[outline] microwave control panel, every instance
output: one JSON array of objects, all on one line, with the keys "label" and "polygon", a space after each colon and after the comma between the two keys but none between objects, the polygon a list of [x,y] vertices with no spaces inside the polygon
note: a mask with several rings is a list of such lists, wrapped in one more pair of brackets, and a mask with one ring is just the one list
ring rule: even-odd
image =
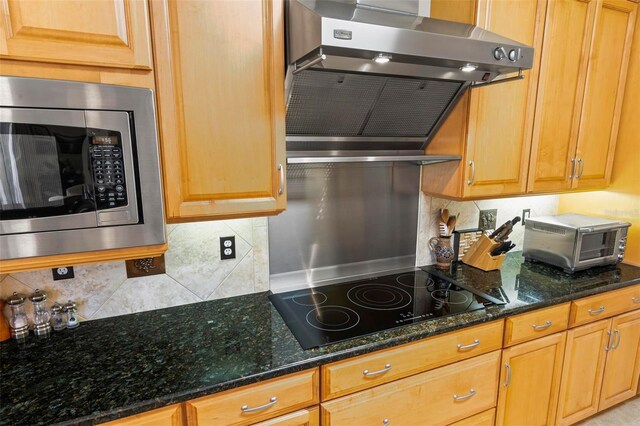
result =
[{"label": "microwave control panel", "polygon": [[96,205],[98,210],[108,209],[128,205],[122,145],[119,135],[115,134],[109,135],[95,135],[91,137],[91,145],[90,149],[92,164]]}]

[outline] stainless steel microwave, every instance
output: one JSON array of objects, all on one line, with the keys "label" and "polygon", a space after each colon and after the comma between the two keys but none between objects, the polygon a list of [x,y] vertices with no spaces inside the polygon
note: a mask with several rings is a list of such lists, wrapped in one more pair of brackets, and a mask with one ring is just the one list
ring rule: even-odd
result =
[{"label": "stainless steel microwave", "polygon": [[0,260],[160,244],[166,241],[157,137],[153,95],[150,89],[29,78],[0,77]]},{"label": "stainless steel microwave", "polygon": [[567,272],[572,272],[589,268],[595,266],[614,264],[623,260],[629,223],[575,214],[565,214],[561,215],[530,218],[526,220],[524,238],[523,255],[526,259],[539,261],[563,268]]}]

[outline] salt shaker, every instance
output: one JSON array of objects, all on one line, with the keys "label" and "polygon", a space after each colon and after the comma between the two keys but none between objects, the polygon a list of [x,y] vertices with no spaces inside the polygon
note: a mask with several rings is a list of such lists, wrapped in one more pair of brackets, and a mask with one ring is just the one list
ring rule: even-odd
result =
[{"label": "salt shaker", "polygon": [[41,337],[47,336],[51,333],[50,315],[45,306],[45,301],[48,299],[46,294],[43,290],[36,289],[36,291],[29,296],[29,298],[33,304],[34,310],[34,331],[35,335]]},{"label": "salt shaker", "polygon": [[51,310],[51,323],[54,331],[61,331],[67,327],[66,321],[66,317],[63,306],[56,302],[52,305]]},{"label": "salt shaker", "polygon": [[77,306],[73,301],[69,300],[64,306],[64,309],[67,314],[67,328],[71,329],[75,328],[79,325],[79,321],[77,317]]},{"label": "salt shaker", "polygon": [[24,304],[26,297],[24,294],[15,292],[6,300],[11,310],[11,316],[9,320],[9,324],[11,328],[11,336],[17,340],[24,340],[28,335],[29,321],[24,309]]}]

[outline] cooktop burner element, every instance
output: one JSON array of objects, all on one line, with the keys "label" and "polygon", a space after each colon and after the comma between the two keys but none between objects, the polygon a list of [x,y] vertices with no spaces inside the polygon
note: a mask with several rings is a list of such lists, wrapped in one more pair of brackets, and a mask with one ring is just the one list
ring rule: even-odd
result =
[{"label": "cooktop burner element", "polygon": [[314,291],[304,290],[298,294],[293,296],[291,300],[295,303],[302,306],[317,306],[322,304],[327,301],[327,296],[323,293],[319,291]]},{"label": "cooktop burner element", "polygon": [[354,304],[364,308],[379,310],[391,310],[400,309],[410,304],[412,300],[411,295],[401,288],[383,284],[368,283],[357,285],[348,290],[347,295],[348,299]]},{"label": "cooktop burner element", "polygon": [[[492,304],[482,294],[458,284],[437,274],[419,270],[408,273],[389,275],[369,279],[269,295],[270,299],[303,348],[308,349],[380,331],[449,315],[482,309],[488,304]],[[491,298],[494,303],[500,303],[495,298]]]},{"label": "cooktop burner element", "polygon": [[309,311],[306,316],[307,323],[318,330],[329,331],[342,331],[350,329],[354,327],[359,323],[360,319],[359,315],[353,310],[346,307],[334,305],[328,305],[315,308]]}]

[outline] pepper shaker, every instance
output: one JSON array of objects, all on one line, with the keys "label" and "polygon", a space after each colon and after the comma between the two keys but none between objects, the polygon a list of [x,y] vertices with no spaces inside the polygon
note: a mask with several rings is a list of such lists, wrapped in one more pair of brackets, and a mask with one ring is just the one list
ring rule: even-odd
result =
[{"label": "pepper shaker", "polygon": [[47,336],[51,333],[50,315],[45,306],[45,301],[48,299],[46,294],[43,290],[36,289],[36,291],[29,296],[29,298],[33,304],[34,310],[34,331],[35,335],[41,337]]},{"label": "pepper shaker", "polygon": [[79,325],[79,321],[77,317],[77,305],[73,301],[69,300],[64,306],[64,309],[67,314],[67,328],[71,329],[75,328]]},{"label": "pepper shaker", "polygon": [[11,316],[9,320],[9,324],[11,329],[11,336],[17,340],[24,340],[28,335],[29,321],[24,309],[24,304],[26,297],[24,294],[15,292],[6,300],[11,310]]},{"label": "pepper shaker", "polygon": [[63,306],[56,302],[51,308],[51,321],[53,330],[57,331],[61,331],[67,327],[64,309]]}]

